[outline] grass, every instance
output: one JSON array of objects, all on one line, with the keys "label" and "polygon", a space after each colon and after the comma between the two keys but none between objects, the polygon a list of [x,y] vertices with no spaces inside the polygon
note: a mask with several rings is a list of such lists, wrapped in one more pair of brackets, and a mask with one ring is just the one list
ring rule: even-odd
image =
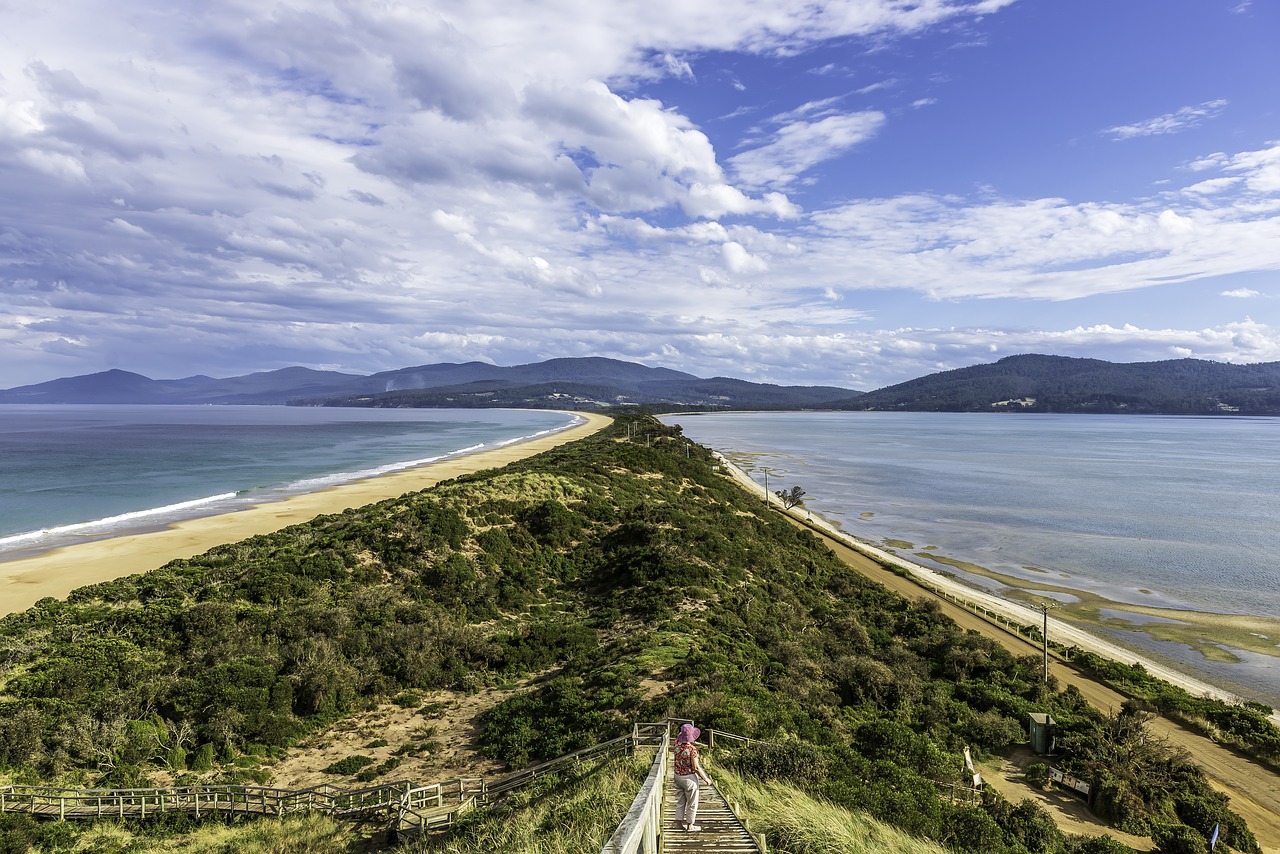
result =
[{"label": "grass", "polygon": [[741,812],[753,833],[764,834],[770,852],[777,854],[946,854],[946,849],[930,841],[920,840],[866,816],[807,795],[781,783],[756,781],[736,775],[721,766],[715,773],[716,783],[727,801],[740,803]]},{"label": "grass", "polygon": [[103,854],[160,854],[167,852],[182,854],[325,854],[378,850],[366,847],[349,824],[318,813],[301,813],[277,819],[271,818],[229,825],[214,823],[206,824],[193,831],[159,839],[135,834],[121,824],[105,823],[95,825],[80,835],[73,850]]},{"label": "grass", "polygon": [[643,752],[635,758],[617,758],[585,769],[572,779],[565,774],[548,777],[520,790],[494,808],[468,814],[447,834],[416,841],[397,849],[406,854],[494,854],[580,854],[601,849],[629,808],[651,765],[652,754]]}]

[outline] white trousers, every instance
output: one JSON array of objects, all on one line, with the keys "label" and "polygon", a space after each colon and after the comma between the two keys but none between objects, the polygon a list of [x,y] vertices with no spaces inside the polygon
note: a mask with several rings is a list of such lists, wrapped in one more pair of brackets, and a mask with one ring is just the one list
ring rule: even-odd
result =
[{"label": "white trousers", "polygon": [[674,779],[677,793],[675,815],[676,823],[682,825],[692,825],[696,823],[696,816],[699,804],[699,794],[698,777],[694,775],[676,775]]}]

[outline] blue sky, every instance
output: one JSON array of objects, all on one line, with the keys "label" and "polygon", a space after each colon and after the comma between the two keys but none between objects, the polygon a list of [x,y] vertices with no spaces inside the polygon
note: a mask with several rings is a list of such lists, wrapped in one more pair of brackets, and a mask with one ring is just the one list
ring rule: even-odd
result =
[{"label": "blue sky", "polygon": [[1264,0],[948,0],[549,2],[214,2],[183,10],[164,2],[0,4],[0,388],[117,367],[160,378],[234,375],[295,365],[360,373],[440,362],[526,363],[554,357],[601,355],[708,375],[869,389],[1028,351],[1129,362],[1191,357],[1241,363],[1280,361],[1280,10]]}]

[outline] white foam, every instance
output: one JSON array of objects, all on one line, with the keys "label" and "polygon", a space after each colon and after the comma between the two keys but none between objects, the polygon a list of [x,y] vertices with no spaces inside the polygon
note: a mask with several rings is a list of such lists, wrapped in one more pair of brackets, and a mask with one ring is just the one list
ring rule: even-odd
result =
[{"label": "white foam", "polygon": [[237,499],[236,493],[224,493],[164,506],[126,513],[87,522],[76,523],[12,535],[0,538],[0,550],[37,545],[47,540],[78,535],[98,535],[129,527],[137,527],[146,523],[160,521],[168,517],[180,517],[188,515],[190,511]]}]

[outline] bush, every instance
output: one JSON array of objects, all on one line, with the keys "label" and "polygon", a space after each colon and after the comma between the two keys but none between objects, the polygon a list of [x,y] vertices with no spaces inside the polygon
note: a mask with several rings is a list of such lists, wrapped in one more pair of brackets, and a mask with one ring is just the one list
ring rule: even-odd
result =
[{"label": "bush", "polygon": [[789,742],[781,745],[754,744],[734,750],[723,757],[722,762],[742,774],[751,776],[759,780],[784,780],[792,782],[816,782],[825,778],[829,759],[818,747],[804,742]]},{"label": "bush", "polygon": [[1074,837],[1068,840],[1064,854],[1133,854],[1133,849],[1109,836],[1100,837]]},{"label": "bush", "polygon": [[1156,831],[1153,836],[1158,854],[1204,854],[1208,846],[1208,839],[1193,828],[1183,824],[1173,824],[1164,826]]},{"label": "bush", "polygon": [[1050,767],[1045,763],[1036,762],[1029,765],[1024,769],[1024,776],[1028,784],[1042,789],[1047,787],[1050,781]]},{"label": "bush", "polygon": [[396,695],[393,699],[394,704],[403,708],[411,708],[421,703],[421,696],[415,692],[407,691]]},{"label": "bush", "polygon": [[371,765],[376,761],[369,757],[361,755],[353,755],[337,761],[323,769],[324,773],[345,776],[349,776],[355,774],[362,769]]}]

